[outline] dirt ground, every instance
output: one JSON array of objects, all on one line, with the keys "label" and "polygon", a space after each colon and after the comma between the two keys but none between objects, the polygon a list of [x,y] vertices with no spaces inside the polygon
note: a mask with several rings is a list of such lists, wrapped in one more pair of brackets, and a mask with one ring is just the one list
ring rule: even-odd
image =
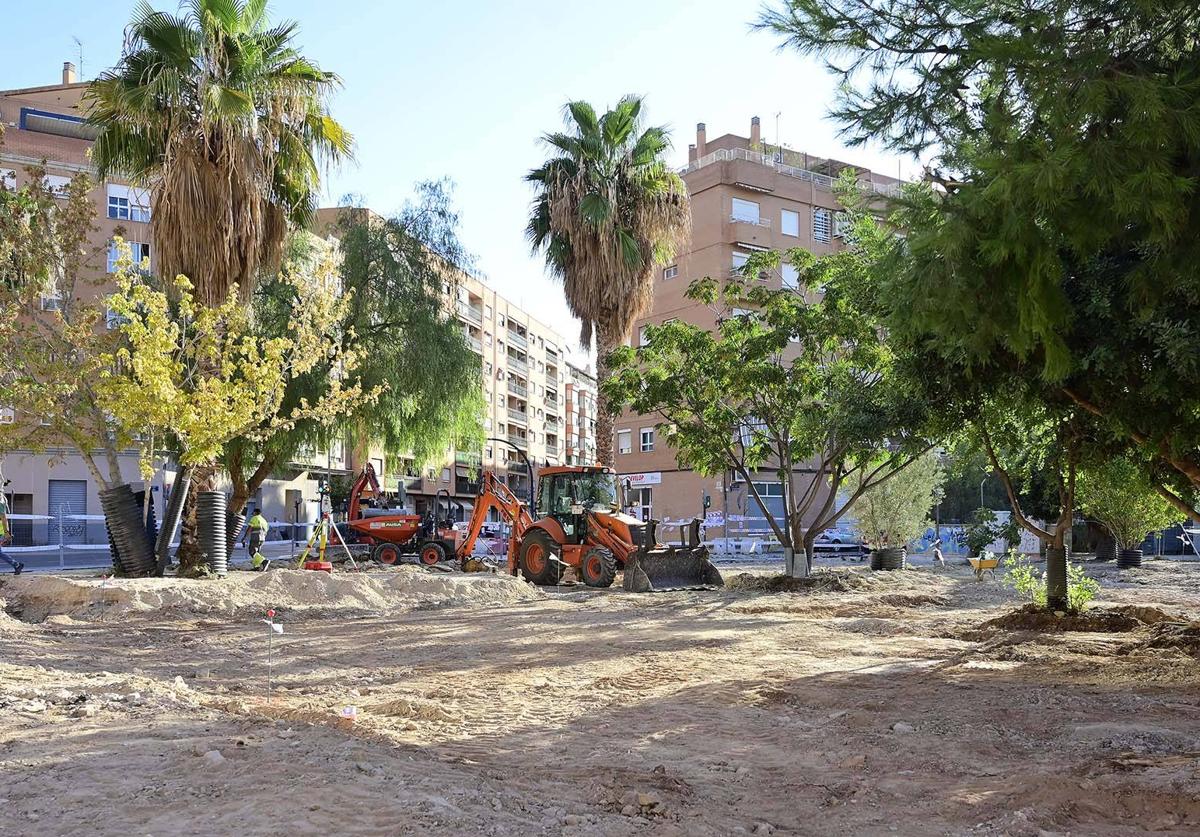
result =
[{"label": "dirt ground", "polygon": [[[260,589],[236,578],[237,606],[214,607],[212,592],[120,592],[144,582],[55,582],[23,576],[0,585],[9,612],[0,623],[0,835],[615,835],[1093,835],[1200,832],[1200,623],[1200,564],[1150,562],[1139,571],[1089,565],[1105,586],[1096,607],[1108,613],[1058,632],[1053,624],[1009,616],[1021,603],[995,579],[976,582],[965,567],[873,574],[861,568],[828,571],[814,584],[787,591],[725,567],[727,590],[641,595],[573,588],[541,594],[510,580],[452,583],[441,594],[411,576],[371,581],[382,590],[338,608],[287,591],[305,582],[283,574]],[[268,627],[258,619],[266,606],[276,606],[285,631],[271,641],[273,694],[267,698]],[[358,709],[352,725],[337,715],[348,704]]]}]

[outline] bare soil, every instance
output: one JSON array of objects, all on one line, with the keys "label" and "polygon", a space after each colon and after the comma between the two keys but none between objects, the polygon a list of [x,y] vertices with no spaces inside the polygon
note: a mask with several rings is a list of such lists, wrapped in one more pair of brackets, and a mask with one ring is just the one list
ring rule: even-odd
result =
[{"label": "bare soil", "polygon": [[[1200,565],[1151,561],[1133,571],[1095,563],[1105,615],[1053,626],[1010,615],[1022,604],[996,579],[977,582],[966,567],[873,573],[855,568],[799,585],[745,577],[725,590],[642,595],[574,588],[527,595],[502,579],[454,580],[443,593],[412,593],[423,580],[336,580],[323,602],[305,579],[280,576],[257,593],[240,577],[226,586],[240,604],[225,608],[203,582],[143,582],[163,604],[136,591],[107,604],[108,588],[79,592],[79,584],[7,577],[0,591],[10,612],[0,622],[0,835],[725,835],[732,834],[903,835],[1197,834],[1200,819]],[[267,694],[269,627],[258,620],[267,606],[279,606],[286,631],[271,640],[273,693]],[[343,706],[356,706],[356,722],[338,717]]]}]

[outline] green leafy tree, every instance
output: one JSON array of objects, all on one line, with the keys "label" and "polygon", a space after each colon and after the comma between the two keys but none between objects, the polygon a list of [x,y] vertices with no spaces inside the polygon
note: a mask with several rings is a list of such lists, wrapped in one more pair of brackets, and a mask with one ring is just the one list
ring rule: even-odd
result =
[{"label": "green leafy tree", "polygon": [[[804,250],[756,254],[743,269],[744,274],[722,285],[711,278],[692,282],[687,296],[724,312],[715,332],[679,321],[648,329],[646,344],[636,349],[625,346],[613,353],[614,375],[601,386],[605,396],[640,413],[660,417],[659,428],[683,465],[710,476],[730,470],[745,483],[784,549],[790,574],[806,574],[811,566],[812,547],[818,534],[841,518],[860,497],[884,481],[898,476],[933,446],[921,432],[928,406],[900,378],[878,323],[871,315],[867,252],[880,246],[887,233],[865,217],[855,227],[856,248],[819,259]],[[755,487],[756,473],[773,473],[782,485],[784,515],[777,520]],[[761,271],[777,271],[784,256],[797,271],[797,288],[772,289],[756,279]]]},{"label": "green leafy tree", "polygon": [[[547,134],[543,139],[552,156],[525,177],[537,188],[527,234],[535,252],[543,252],[548,270],[562,281],[569,310],[582,321],[581,341],[587,349],[595,337],[598,380],[609,377],[609,353],[628,339],[634,322],[651,307],[655,270],[672,259],[678,242],[690,232],[690,210],[686,187],[663,159],[670,146],[669,134],[663,127],[642,128],[640,122],[643,100],[629,95],[600,117],[589,103],[574,100],[566,105],[568,131]],[[602,403],[597,420],[597,459],[602,463],[613,464],[613,409]]]},{"label": "green leafy tree", "polygon": [[[916,538],[931,525],[930,510],[940,497],[943,474],[935,452],[929,451],[890,478],[879,481],[861,493],[855,505],[855,514],[863,540],[876,548],[904,546]],[[867,478],[868,474],[860,470],[855,485],[857,489]]]},{"label": "green leafy tree", "polygon": [[1145,467],[1127,457],[1114,457],[1084,468],[1080,473],[1078,489],[1081,509],[1108,529],[1121,549],[1136,549],[1149,533],[1162,530],[1177,522],[1180,516],[1179,512],[1159,494],[1147,477]]},{"label": "green leafy tree", "polygon": [[1005,364],[1027,379],[1041,378],[1051,400],[1068,399],[1097,417],[1113,440],[1152,459],[1157,491],[1181,510],[1194,514],[1189,498],[1200,484],[1200,351],[1191,337],[1200,321],[1200,214],[1196,210],[1200,142],[1200,7],[1188,2],[1112,3],[1105,0],[1041,0],[1015,5],[1004,0],[785,0],[767,8],[759,22],[798,50],[823,57],[844,84],[835,113],[852,142],[873,142],[927,158],[930,188],[909,191],[898,222],[909,232],[881,294],[893,301],[889,329],[932,343],[967,375],[979,364]]},{"label": "green leafy tree", "polygon": [[[363,460],[370,445],[379,444],[390,454],[410,457],[420,465],[444,455],[449,446],[467,450],[482,445],[479,417],[482,413],[481,359],[467,345],[460,328],[447,309],[446,284],[455,285],[458,266],[469,267],[470,259],[455,235],[458,219],[451,205],[449,185],[444,182],[419,183],[417,199],[390,220],[372,216],[364,210],[345,208],[333,229],[338,241],[336,272],[342,295],[336,322],[330,323],[332,351],[305,373],[291,376],[279,406],[279,415],[303,414],[281,424],[275,416],[265,417],[257,434],[234,437],[226,443],[221,460],[234,486],[230,507],[239,511],[263,482],[293,459],[301,446],[349,437]],[[291,332],[297,290],[285,273],[261,283],[254,299],[254,327],[261,336],[284,336]],[[294,235],[284,264],[321,265],[329,245],[308,233]],[[336,411],[326,399],[334,376],[364,397],[339,400]],[[351,353],[355,363],[349,368],[339,358]]]}]

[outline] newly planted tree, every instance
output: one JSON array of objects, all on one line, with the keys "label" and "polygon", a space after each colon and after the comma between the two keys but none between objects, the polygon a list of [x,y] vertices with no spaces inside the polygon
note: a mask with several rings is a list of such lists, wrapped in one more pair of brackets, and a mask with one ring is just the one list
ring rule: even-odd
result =
[{"label": "newly planted tree", "polygon": [[[943,476],[936,454],[930,451],[890,478],[880,481],[861,494],[854,507],[860,533],[864,541],[877,549],[902,548],[921,534],[931,525],[930,511],[941,495]],[[866,474],[860,471],[856,485],[866,480]]]},{"label": "newly planted tree", "polygon": [[1078,491],[1081,510],[1107,528],[1121,550],[1136,550],[1148,534],[1167,528],[1180,519],[1180,513],[1157,492],[1147,473],[1145,465],[1126,457],[1113,457],[1087,466],[1079,472]]},{"label": "newly planted tree", "polygon": [[[568,131],[547,134],[543,139],[552,156],[526,177],[537,189],[527,233],[535,252],[543,252],[548,270],[562,282],[568,306],[582,322],[581,340],[586,349],[596,342],[598,379],[603,382],[609,375],[609,353],[628,339],[634,322],[650,308],[656,267],[669,263],[679,242],[690,233],[690,211],[686,187],[663,159],[671,144],[665,127],[641,127],[642,98],[629,96],[601,116],[587,102],[573,101],[566,106]],[[613,465],[613,410],[605,403],[597,419],[597,459],[604,464]]]},{"label": "newly planted tree", "polygon": [[[797,248],[784,256],[796,270],[797,287],[773,289],[757,280],[761,272],[777,272],[782,254],[762,253],[748,261],[744,275],[723,284],[713,279],[696,280],[688,290],[689,298],[727,311],[714,332],[680,321],[649,328],[644,346],[614,352],[614,374],[601,388],[606,396],[643,414],[659,416],[659,429],[676,452],[680,464],[710,476],[730,471],[747,489],[785,551],[788,573],[803,575],[810,569],[813,544],[822,530],[834,524],[868,491],[903,472],[933,446],[922,430],[927,418],[927,404],[898,374],[880,326],[871,314],[868,254],[887,234],[865,217],[856,228],[856,248],[819,259]],[[781,487],[784,514],[774,515],[755,484],[771,474]]]}]

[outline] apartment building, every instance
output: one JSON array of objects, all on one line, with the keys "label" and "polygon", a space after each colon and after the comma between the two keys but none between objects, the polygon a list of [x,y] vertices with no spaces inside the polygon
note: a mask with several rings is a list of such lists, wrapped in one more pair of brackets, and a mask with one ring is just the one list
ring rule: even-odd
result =
[{"label": "apartment building", "polygon": [[[728,133],[709,141],[704,123],[698,124],[695,143],[689,146],[688,165],[680,171],[692,201],[692,230],[689,244],[682,249],[674,263],[663,268],[656,280],[652,311],[635,325],[633,340],[640,340],[646,326],[680,319],[712,330],[726,313],[684,298],[689,283],[696,278],[726,276],[743,265],[754,251],[804,248],[820,256],[842,247],[838,202],[833,192],[834,181],[846,168],[854,171],[862,189],[888,195],[897,188],[898,180],[847,163],[814,156],[762,142],[760,120],[754,117],[747,137]],[[630,501],[638,515],[657,518],[672,525],[702,514],[706,496],[711,504],[706,517],[709,537],[736,536],[766,532],[764,517],[744,483],[728,474],[709,479],[679,465],[673,451],[660,440],[656,417],[624,413],[616,423],[615,457],[617,471],[631,482]],[[757,486],[768,504],[776,501],[775,515],[782,511],[781,489],[776,475],[764,473]],[[785,265],[776,275],[759,277],[775,287],[794,286],[798,277]]]},{"label": "apartment building", "polygon": [[596,451],[597,381],[592,371],[568,362],[565,390],[565,457],[563,465],[591,465],[595,463]]},{"label": "apartment building", "polygon": [[595,378],[567,362],[567,337],[531,316],[517,304],[509,301],[477,277],[463,274],[452,290],[454,311],[470,346],[480,356],[482,389],[486,405],[483,421],[486,439],[482,451],[453,451],[451,461],[413,477],[408,489],[421,502],[426,502],[440,489],[448,490],[468,515],[478,487],[475,478],[481,469],[492,470],[520,497],[529,498],[531,490],[530,476],[521,451],[535,470],[543,466],[563,464],[573,459],[581,464],[595,461],[594,424],[582,431],[572,413],[590,392],[594,417]]},{"label": "apartment building", "polygon": [[[0,178],[8,188],[19,188],[28,181],[27,167],[45,165],[47,186],[64,187],[77,173],[95,174],[87,153],[95,134],[80,114],[80,101],[87,84],[77,80],[74,64],[64,64],[59,84],[0,91],[0,121],[5,129],[0,148]],[[106,543],[96,483],[79,454],[66,446],[41,453],[25,450],[7,451],[0,459],[11,512],[20,516],[14,523],[14,538],[19,546],[50,544]],[[115,253],[109,243],[118,232],[132,245],[134,259],[149,259],[153,270],[155,251],[150,231],[151,206],[148,194],[119,179],[96,184],[93,194],[96,230],[92,242],[101,251],[108,245],[109,257],[94,266],[98,278],[114,270]],[[316,477],[329,473],[345,473],[344,445],[338,440],[327,450],[306,451],[299,459],[264,484],[252,503],[261,507],[269,520],[311,522],[317,515]],[[157,472],[149,487],[160,515],[175,476],[173,468]],[[137,451],[121,451],[119,461],[122,474],[138,491],[145,488],[137,466]],[[23,419],[0,403],[0,421],[19,421]],[[88,285],[88,293],[106,293],[115,289],[115,284]],[[57,297],[47,295],[39,304],[47,311],[59,304]]]}]

